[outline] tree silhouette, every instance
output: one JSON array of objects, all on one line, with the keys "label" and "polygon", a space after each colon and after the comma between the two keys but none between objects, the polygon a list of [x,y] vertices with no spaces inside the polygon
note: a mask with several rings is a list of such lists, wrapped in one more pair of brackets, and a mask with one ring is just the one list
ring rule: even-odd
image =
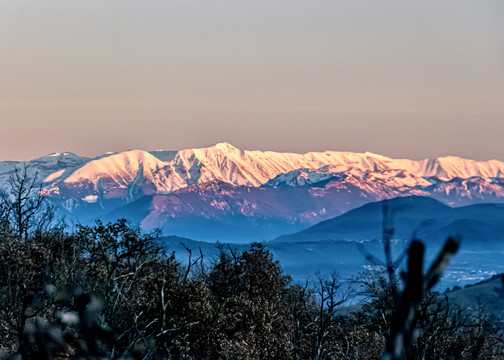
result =
[{"label": "tree silhouette", "polygon": [[9,178],[7,184],[7,188],[0,191],[0,198],[2,205],[0,212],[4,220],[8,219],[11,226],[19,238],[27,239],[30,234],[37,230],[41,230],[50,223],[54,215],[54,207],[45,204],[46,198],[43,187],[43,183],[38,179],[38,173],[29,173],[30,165],[24,163],[22,168],[15,168],[14,172]]}]

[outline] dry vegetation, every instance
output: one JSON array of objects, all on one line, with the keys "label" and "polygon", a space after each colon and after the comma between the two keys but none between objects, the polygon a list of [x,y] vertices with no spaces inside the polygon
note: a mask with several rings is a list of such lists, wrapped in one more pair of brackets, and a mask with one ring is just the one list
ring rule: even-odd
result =
[{"label": "dry vegetation", "polygon": [[93,227],[81,226],[71,233],[61,226],[47,227],[48,213],[43,200],[25,195],[25,184],[33,184],[26,173],[12,179],[10,190],[2,195],[0,246],[0,327],[1,350],[5,358],[22,359],[324,359],[504,359],[504,343],[498,328],[490,323],[483,311],[466,311],[458,307],[448,296],[432,293],[431,288],[458,245],[449,241],[427,273],[423,273],[423,244],[414,241],[410,250],[408,267],[400,280],[387,248],[390,232],[385,234],[385,270],[383,274],[363,274],[357,279],[367,300],[350,311],[342,311],[350,294],[336,274],[330,277],[319,276],[313,286],[294,285],[263,244],[254,244],[243,253],[223,248],[219,258],[212,263],[204,260],[203,255],[190,253],[188,265],[184,266],[171,254],[160,246],[155,234],[144,234],[122,220],[112,224],[98,223]]}]

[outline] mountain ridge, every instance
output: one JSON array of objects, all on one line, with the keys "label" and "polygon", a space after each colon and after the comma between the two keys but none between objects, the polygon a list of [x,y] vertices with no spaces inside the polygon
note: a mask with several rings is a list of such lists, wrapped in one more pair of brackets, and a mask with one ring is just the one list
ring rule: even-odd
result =
[{"label": "mountain ridge", "polygon": [[[278,220],[282,224],[301,224],[305,227],[338,215],[368,202],[401,196],[415,195],[432,197],[452,206],[461,206],[475,203],[504,202],[504,162],[495,160],[477,161],[452,156],[421,160],[395,159],[369,152],[361,153],[336,151],[310,152],[302,154],[239,149],[228,143],[219,143],[208,147],[175,151],[161,150],[150,151],[134,150],[105,154],[92,158],[81,157],[72,153],[56,153],[27,162],[31,174],[37,173],[51,201],[67,215],[74,216],[75,220],[90,219],[113,212],[146,196],[152,196],[152,202],[164,207],[163,212],[149,205],[150,197],[143,202],[142,208],[150,213],[141,221],[150,227],[161,226],[168,217],[186,216],[231,221],[240,213],[248,219],[246,223],[258,223]],[[0,186],[6,187],[9,175],[24,164],[19,162],[0,162]],[[131,207],[123,212],[131,215]],[[174,200],[183,201],[175,207]]]},{"label": "mountain ridge", "polygon": [[[489,178],[499,178],[504,172],[504,162],[495,160],[479,161],[450,156],[423,160],[395,159],[368,152],[364,153],[342,152],[338,151],[310,152],[304,154],[251,150],[240,150],[228,143],[219,143],[209,147],[197,149],[184,149],[176,152],[166,151],[157,151],[131,150],[106,156],[99,156],[88,161],[95,164],[100,170],[87,174],[87,178],[106,175],[107,171],[114,173],[118,170],[105,164],[110,163],[110,158],[124,157],[123,167],[131,160],[126,154],[135,154],[139,157],[150,158],[146,161],[150,166],[163,167],[154,158],[165,165],[171,165],[175,173],[185,182],[184,186],[216,180],[229,182],[236,185],[257,186],[263,185],[276,176],[300,169],[316,170],[328,166],[338,167],[342,170],[357,169],[363,171],[392,170],[402,170],[418,177],[436,177],[441,180],[447,180],[457,177],[468,179],[475,176]],[[72,174],[64,180],[68,183],[75,179]]]}]

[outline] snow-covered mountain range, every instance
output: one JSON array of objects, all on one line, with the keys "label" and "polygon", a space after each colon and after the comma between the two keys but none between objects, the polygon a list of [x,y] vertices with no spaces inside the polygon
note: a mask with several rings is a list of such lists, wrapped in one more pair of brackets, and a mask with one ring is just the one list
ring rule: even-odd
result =
[{"label": "snow-covered mountain range", "polygon": [[[201,224],[201,231],[214,238],[221,238],[224,233],[233,235],[232,228],[241,228],[240,232],[253,230],[253,238],[270,238],[280,234],[289,226],[295,231],[337,215],[368,202],[401,196],[418,195],[431,197],[453,206],[485,202],[504,202],[504,161],[476,161],[453,157],[420,160],[394,159],[371,153],[359,153],[330,151],[301,154],[240,150],[227,143],[220,143],[206,148],[175,151],[152,151],[134,150],[117,153],[109,153],[93,158],[81,157],[71,153],[56,153],[30,161],[30,171],[38,173],[51,200],[67,218],[83,222],[96,217],[126,217],[134,219],[147,228],[162,227],[166,232],[186,236],[193,233],[179,230],[196,223]],[[23,165],[18,162],[0,162],[0,186],[4,186],[15,168]],[[215,235],[203,229],[213,227],[219,229]]]}]

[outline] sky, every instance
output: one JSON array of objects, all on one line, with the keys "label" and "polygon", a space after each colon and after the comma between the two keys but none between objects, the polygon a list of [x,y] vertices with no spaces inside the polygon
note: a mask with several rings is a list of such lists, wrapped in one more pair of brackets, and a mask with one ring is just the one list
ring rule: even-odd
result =
[{"label": "sky", "polygon": [[27,160],[53,152],[69,151],[85,156],[94,156],[110,151],[196,148],[224,141],[243,149],[300,152],[331,150],[364,152],[368,151],[393,157],[418,159],[448,155],[484,160],[504,157],[504,0],[425,0],[421,1],[387,0],[340,0],[168,1],[97,0],[75,1],[4,0],[0,4],[0,160]]}]

